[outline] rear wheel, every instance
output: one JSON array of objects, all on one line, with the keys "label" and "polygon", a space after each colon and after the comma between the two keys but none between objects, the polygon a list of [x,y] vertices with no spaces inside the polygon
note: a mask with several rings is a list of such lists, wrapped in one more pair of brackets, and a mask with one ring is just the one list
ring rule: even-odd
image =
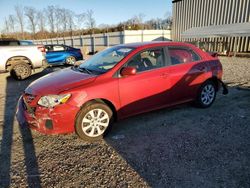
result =
[{"label": "rear wheel", "polygon": [[201,87],[198,93],[197,100],[196,98],[196,103],[198,107],[205,108],[210,107],[214,101],[216,97],[216,87],[214,83],[215,82],[210,81],[206,81]]},{"label": "rear wheel", "polygon": [[77,117],[75,127],[77,135],[82,139],[89,141],[94,141],[102,139],[104,135],[106,135],[109,130],[111,129],[111,125],[113,121],[113,113],[111,109],[106,105],[102,103],[96,102],[95,102],[83,108],[79,113]]},{"label": "rear wheel", "polygon": [[23,80],[27,78],[31,75],[32,71],[30,65],[26,63],[18,63],[14,65],[13,66],[10,71],[10,75],[15,79],[19,80]]},{"label": "rear wheel", "polygon": [[66,64],[70,65],[74,65],[76,61],[76,58],[72,56],[68,56],[66,59]]}]

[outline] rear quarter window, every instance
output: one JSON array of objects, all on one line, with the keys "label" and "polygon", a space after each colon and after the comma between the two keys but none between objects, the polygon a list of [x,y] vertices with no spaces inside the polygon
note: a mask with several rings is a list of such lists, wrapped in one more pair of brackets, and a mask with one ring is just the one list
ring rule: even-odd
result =
[{"label": "rear quarter window", "polygon": [[182,47],[168,47],[168,52],[171,60],[171,64],[174,65],[178,64],[194,62],[202,60],[201,59],[201,57],[195,52],[190,48]]},{"label": "rear quarter window", "polygon": [[54,50],[53,49],[52,46],[46,45],[45,48],[46,52],[50,52]]},{"label": "rear quarter window", "polygon": [[70,51],[75,51],[77,49],[69,46],[65,46],[65,50]]}]

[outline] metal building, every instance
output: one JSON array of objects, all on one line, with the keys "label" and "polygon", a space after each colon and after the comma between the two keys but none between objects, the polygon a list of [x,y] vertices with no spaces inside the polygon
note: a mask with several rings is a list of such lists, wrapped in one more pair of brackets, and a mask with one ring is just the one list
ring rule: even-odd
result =
[{"label": "metal building", "polygon": [[[227,51],[248,52],[250,51],[250,32],[249,35],[227,35],[223,34],[215,36],[216,35],[208,35],[196,38],[192,37],[188,38],[188,37],[184,35],[185,33],[193,28],[201,28],[205,27],[209,30],[215,28],[215,26],[220,26],[220,30],[223,30],[223,24],[227,30],[229,23],[233,27],[237,27],[237,23],[243,23],[250,22],[250,0],[173,0],[173,17],[172,38],[173,40],[182,41],[199,41],[204,44],[206,50],[213,51],[223,52]],[[238,28],[240,34],[241,28]],[[225,31],[229,34],[230,34],[230,31]],[[200,30],[192,30],[195,32]]]}]

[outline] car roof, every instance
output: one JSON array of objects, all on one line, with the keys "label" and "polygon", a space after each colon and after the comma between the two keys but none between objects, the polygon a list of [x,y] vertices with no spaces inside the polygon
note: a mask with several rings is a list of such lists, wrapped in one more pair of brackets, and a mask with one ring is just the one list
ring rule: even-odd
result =
[{"label": "car roof", "polygon": [[63,44],[46,44],[43,46],[66,46]]},{"label": "car roof", "polygon": [[189,47],[194,46],[188,43],[181,42],[165,41],[151,41],[149,42],[144,42],[130,43],[118,45],[118,46],[125,47],[139,48],[143,47],[147,47],[162,46],[168,45],[168,46],[172,45],[176,46],[180,45],[178,46],[191,46]]},{"label": "car roof", "polygon": [[[189,43],[180,42],[168,41],[150,41],[148,42],[141,42],[131,43],[123,44],[115,45],[120,47],[137,48],[145,48],[149,47],[166,46],[184,46],[193,48],[195,46]],[[48,46],[57,46],[55,45],[62,46],[66,46],[68,45],[60,44],[46,44],[45,47]]]}]

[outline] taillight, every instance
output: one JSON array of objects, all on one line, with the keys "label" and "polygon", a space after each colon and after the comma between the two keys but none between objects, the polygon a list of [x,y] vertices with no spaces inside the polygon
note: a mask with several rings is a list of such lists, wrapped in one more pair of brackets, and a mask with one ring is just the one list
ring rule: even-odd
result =
[{"label": "taillight", "polygon": [[81,53],[82,54],[81,50],[79,49],[78,48],[78,53]]},{"label": "taillight", "polygon": [[38,46],[38,48],[42,53],[46,53],[45,47],[43,46]]}]

